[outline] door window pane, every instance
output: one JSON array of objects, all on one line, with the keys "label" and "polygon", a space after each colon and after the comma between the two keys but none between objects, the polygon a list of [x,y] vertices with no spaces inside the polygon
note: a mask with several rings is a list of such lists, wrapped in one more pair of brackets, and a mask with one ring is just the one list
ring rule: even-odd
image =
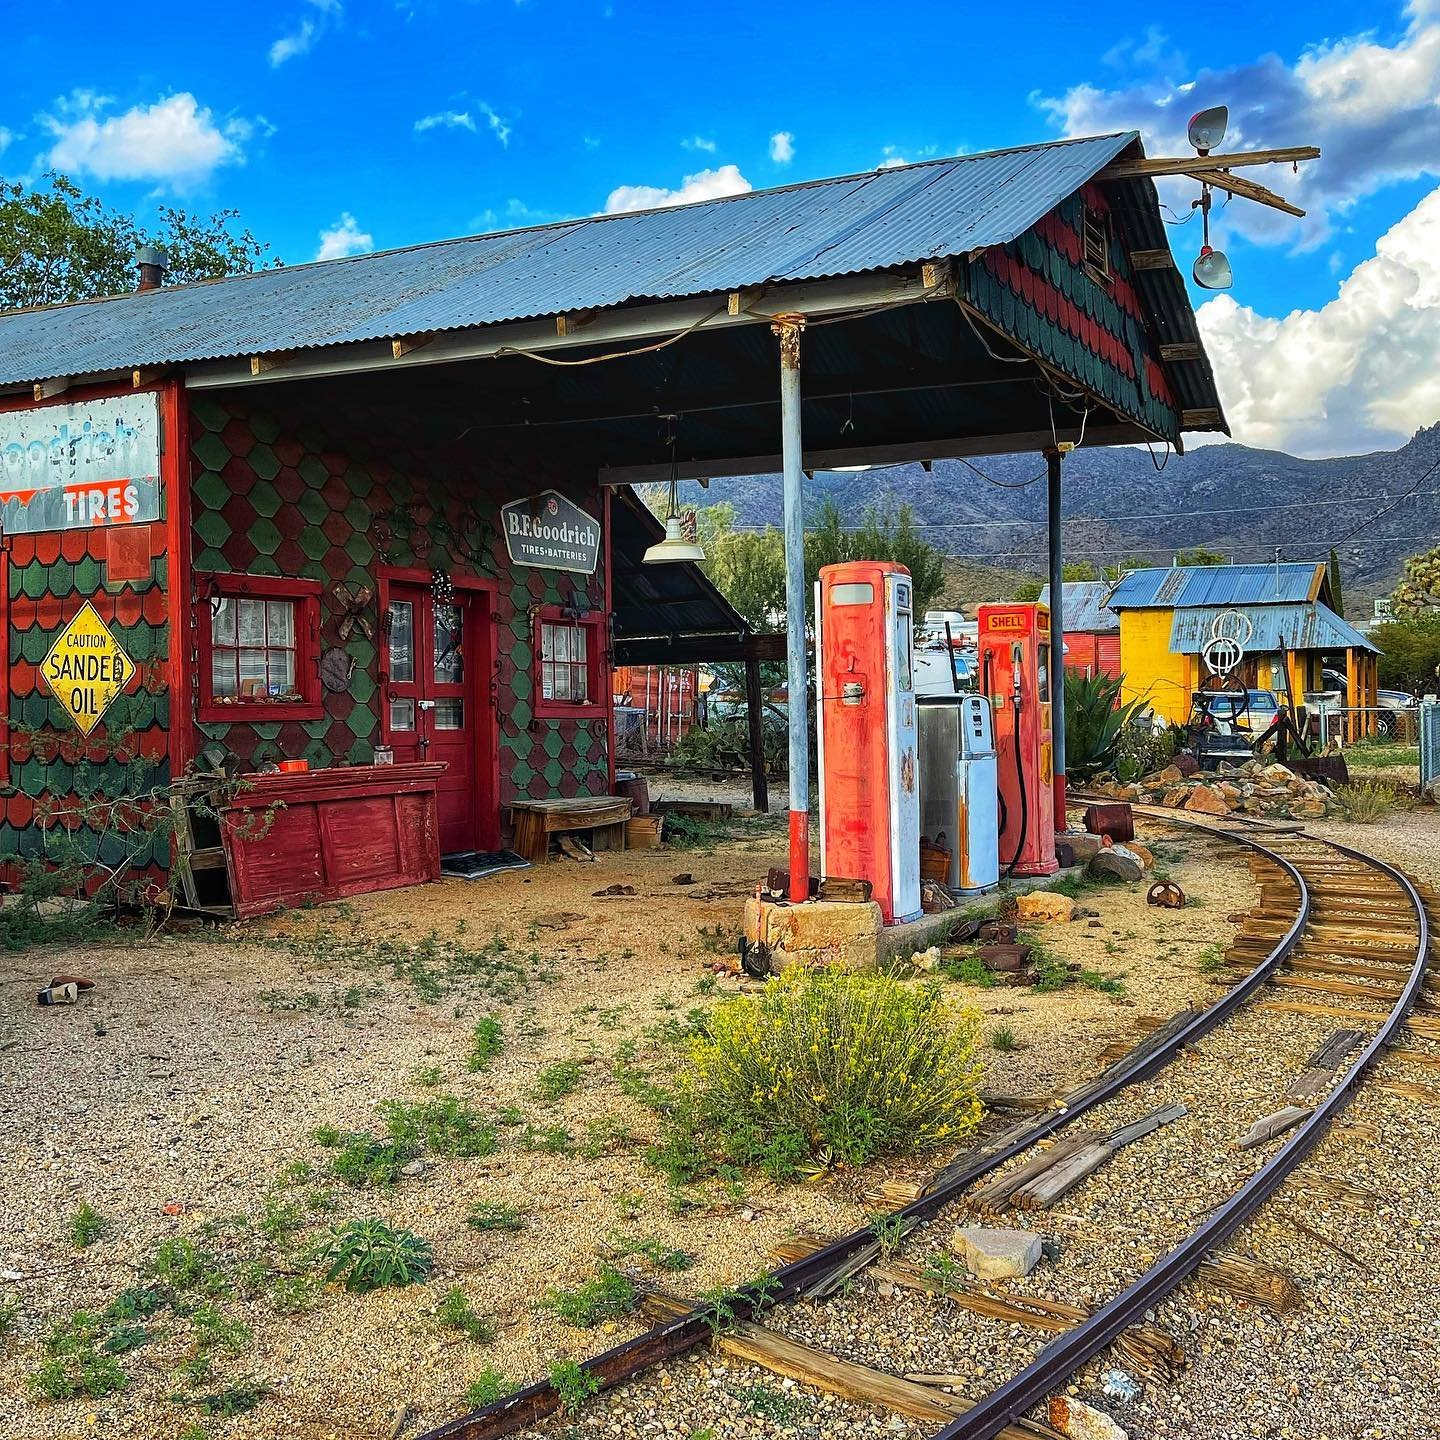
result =
[{"label": "door window pane", "polygon": [[409,698],[391,698],[389,705],[389,721],[391,730],[410,731],[415,730],[415,701]]},{"label": "door window pane", "polygon": [[388,607],[387,620],[390,680],[395,683],[412,683],[415,679],[414,628],[414,607],[412,602],[391,600]]},{"label": "door window pane", "polygon": [[462,682],[464,677],[462,616],[458,607],[451,605],[436,605],[435,612],[434,680],[438,684],[453,684]]},{"label": "door window pane", "polygon": [[433,714],[436,729],[450,731],[464,729],[464,702],[456,697],[436,699]]}]

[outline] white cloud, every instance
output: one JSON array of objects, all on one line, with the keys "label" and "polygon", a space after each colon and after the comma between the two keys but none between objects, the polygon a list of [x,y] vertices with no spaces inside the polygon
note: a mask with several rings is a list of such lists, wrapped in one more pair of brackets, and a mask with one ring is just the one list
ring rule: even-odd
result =
[{"label": "white cloud", "polygon": [[3,153],[16,138],[13,132],[6,127],[0,126],[0,153]]},{"label": "white cloud", "polygon": [[[473,133],[479,133],[476,120],[470,109],[462,110],[451,109],[425,116],[415,122],[414,129],[418,134],[437,128],[465,129]],[[480,100],[473,108],[485,122],[502,147],[506,147],[512,132],[509,124],[486,102]]]},{"label": "white cloud", "polygon": [[[1111,91],[1083,82],[1057,97],[1035,96],[1035,101],[1066,135],[1094,134],[1129,128],[1140,129],[1150,155],[1189,153],[1185,130],[1190,114],[1216,103],[1231,106],[1226,150],[1317,144],[1323,157],[1302,166],[1298,176],[1275,168],[1244,172],[1282,192],[1312,213],[1302,222],[1252,204],[1231,204],[1224,221],[1261,242],[1322,243],[1336,214],[1388,184],[1440,173],[1440,6],[1433,0],[1410,0],[1405,31],[1393,45],[1384,45],[1370,31],[1306,49],[1292,64],[1273,54],[1243,65],[1188,74],[1170,73]],[[1183,68],[1183,58],[1165,52],[1161,34],[1136,49],[1111,52],[1119,60]],[[1193,181],[1174,181],[1166,184],[1167,199],[1186,207],[1197,189]]]},{"label": "white cloud", "polygon": [[253,123],[239,118],[220,121],[189,92],[178,93],[151,105],[137,105],[117,115],[105,115],[111,99],[79,90],[56,104],[56,113],[39,116],[40,122],[55,139],[46,159],[49,166],[70,174],[85,173],[101,180],[155,181],[179,187],[199,182],[224,165],[244,162],[244,146],[254,133]]},{"label": "white cloud", "polygon": [[895,168],[915,163],[934,157],[938,152],[938,145],[930,144],[908,155],[901,152],[900,147],[893,145],[885,145],[882,150],[882,159],[876,169]]},{"label": "white cloud", "polygon": [[701,151],[714,154],[718,148],[715,140],[696,135],[680,141],[682,148],[693,151]]},{"label": "white cloud", "polygon": [[436,128],[463,128],[472,132],[476,132],[476,124],[469,112],[450,110],[425,116],[415,122],[414,129],[418,134]]},{"label": "white cloud", "polygon": [[794,159],[794,136],[792,132],[780,131],[771,135],[769,143],[769,152],[771,160],[778,165],[788,165]]},{"label": "white cloud", "polygon": [[1364,261],[1342,282],[1335,300],[1317,310],[1296,310],[1280,319],[1262,316],[1225,294],[1206,301],[1197,313],[1235,440],[1301,454],[1346,454],[1391,447],[1440,417],[1440,189],[1435,189],[1378,240],[1375,256]]},{"label": "white cloud", "polygon": [[308,0],[309,5],[317,12],[315,17],[301,16],[294,28],[274,41],[269,50],[269,61],[272,67],[278,67],[288,61],[309,52],[326,31],[331,21],[338,21],[342,11],[341,0]]},{"label": "white cloud", "polygon": [[368,252],[374,249],[373,235],[361,230],[354,216],[348,212],[343,212],[338,220],[329,228],[322,231],[319,237],[320,242],[315,259],[321,261],[335,259]]},{"label": "white cloud", "polygon": [[733,163],[707,170],[685,176],[680,187],[673,189],[644,185],[622,185],[611,192],[606,201],[605,214],[678,205],[749,192],[754,188]]}]

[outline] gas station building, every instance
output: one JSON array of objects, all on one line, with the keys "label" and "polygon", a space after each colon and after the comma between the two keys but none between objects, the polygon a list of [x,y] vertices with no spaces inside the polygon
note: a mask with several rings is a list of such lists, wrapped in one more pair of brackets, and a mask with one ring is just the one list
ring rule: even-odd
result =
[{"label": "gas station building", "polygon": [[[662,532],[630,489],[636,483],[783,471],[791,553],[802,523],[804,470],[1018,451],[1045,453],[1056,523],[1067,447],[1138,442],[1180,448],[1182,431],[1224,431],[1225,421],[1151,180],[1125,168],[1144,153],[1133,131],[901,167],[649,212],[611,215],[171,287],[153,264],[137,293],[0,317],[0,856],[42,852],[36,803],[73,794],[85,755],[103,767],[105,738],[125,734],[162,784],[199,759],[234,774],[305,760],[273,782],[287,804],[258,863],[272,886],[307,886],[295,857],[317,855],[331,893],[350,893],[402,868],[430,795],[441,852],[489,851],[511,834],[517,805],[609,796],[615,787],[611,665],[743,658],[756,674],[763,648],[692,563],[646,563]],[[792,838],[808,849],[804,629],[791,626]],[[92,644],[107,681],[71,686],[53,655]],[[172,857],[159,838],[147,865],[163,875]]]}]

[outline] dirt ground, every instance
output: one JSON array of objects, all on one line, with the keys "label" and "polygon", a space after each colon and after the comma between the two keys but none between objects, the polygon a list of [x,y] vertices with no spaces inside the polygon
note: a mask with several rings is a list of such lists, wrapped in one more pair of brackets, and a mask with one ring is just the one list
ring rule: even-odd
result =
[{"label": "dirt ground", "polygon": [[[753,1175],[676,1190],[644,1159],[657,1117],[620,1088],[612,1067],[627,1041],[639,1066],[674,1067],[693,1016],[738,987],[712,968],[733,946],[743,897],[784,853],[783,816],[742,821],[713,848],[636,852],[382,894],[220,929],[4,957],[0,964],[0,1310],[12,1320],[0,1342],[0,1437],[336,1437],[413,1435],[465,1411],[465,1390],[488,1369],[517,1384],[639,1329],[629,1318],[592,1331],[569,1327],[538,1304],[548,1287],[582,1284],[602,1258],[641,1245],[693,1255],[692,1267],[661,1279],[689,1295],[747,1279],[765,1266],[766,1248],[789,1233],[839,1234],[866,1220],[865,1188],[904,1166],[779,1187]],[[1137,1015],[1166,1014],[1214,991],[1202,957],[1227,939],[1254,889],[1239,859],[1163,840],[1158,862],[1194,899],[1185,911],[1147,910],[1141,884],[1085,893],[1098,918],[1045,927],[1045,945],[1101,978],[1119,979],[1115,994],[1077,983],[1055,993],[948,985],[987,1014],[986,1091],[1035,1096],[1093,1074],[1112,1039],[1134,1040]],[[101,1310],[126,1288],[146,1284],[157,1246],[185,1236],[207,1253],[208,1277],[189,1299],[246,1328],[205,1344],[192,1317],[156,1314],[143,1344],[118,1357],[127,1388],[101,1399],[39,1400],[28,1377],[43,1363],[45,1335],[75,1309]],[[450,1094],[500,1122],[495,1153],[467,1160],[426,1153],[419,1172],[388,1188],[350,1188],[329,1172],[336,1152],[316,1142],[317,1128],[376,1133],[383,1101],[419,1102]],[[360,1295],[316,1285],[305,1247],[336,1222],[375,1216],[417,1232],[434,1246],[430,1283]],[[437,1322],[436,1305],[454,1285],[496,1331],[481,1344]],[[38,1009],[33,993],[56,971],[81,971],[98,983],[75,1007]],[[486,1015],[500,1019],[504,1048],[485,1070],[467,1069],[473,1027]],[[523,1227],[512,1232],[473,1228],[466,1216],[477,1202],[515,1207]],[[82,1201],[108,1222],[99,1238],[80,1248],[69,1232]],[[547,1066],[574,1061],[574,1090],[544,1099]],[[255,1408],[233,1417],[208,1414],[247,1390],[264,1392]],[[993,1048],[997,1024],[1013,1032],[1014,1049]],[[697,788],[667,782],[651,791],[677,796]],[[634,886],[635,895],[597,895],[615,883]]]}]

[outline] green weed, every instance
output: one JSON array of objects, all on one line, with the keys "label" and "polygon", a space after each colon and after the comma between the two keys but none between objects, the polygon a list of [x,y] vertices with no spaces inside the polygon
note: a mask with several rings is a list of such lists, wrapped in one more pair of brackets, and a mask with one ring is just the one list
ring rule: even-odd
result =
[{"label": "green weed", "polygon": [[1017,1051],[1020,1047],[1020,1043],[1012,1026],[1002,1024],[993,1026],[988,1033],[988,1041],[991,1047],[1000,1053],[1011,1053]]},{"label": "green weed", "polygon": [[466,1223],[473,1228],[483,1231],[501,1231],[510,1232],[522,1230],[525,1224],[524,1214],[518,1207],[494,1202],[475,1202],[471,1207],[466,1217]]},{"label": "green weed", "polygon": [[463,1396],[464,1405],[472,1409],[481,1409],[502,1399],[514,1388],[511,1382],[495,1369],[485,1369],[467,1388]]},{"label": "green weed", "polygon": [[583,1405],[600,1390],[600,1381],[572,1360],[565,1360],[551,1367],[548,1378],[559,1400],[562,1413],[569,1416],[578,1414]]},{"label": "green weed", "polygon": [[467,1069],[473,1073],[486,1070],[490,1064],[504,1049],[503,1031],[500,1021],[494,1015],[486,1015],[479,1020],[472,1030],[471,1044],[467,1059]]},{"label": "green weed", "polygon": [[335,1227],[314,1253],[316,1259],[326,1266],[326,1283],[342,1282],[347,1290],[366,1293],[381,1288],[406,1286],[425,1280],[434,1265],[431,1244],[407,1229],[397,1229],[378,1219],[347,1221]]},{"label": "green weed", "polygon": [[541,1303],[565,1323],[581,1328],[590,1328],[602,1322],[632,1313],[638,1306],[638,1295],[632,1282],[611,1266],[602,1266],[592,1280],[572,1290],[550,1290]]},{"label": "green weed", "polygon": [[554,1103],[575,1090],[579,1084],[581,1076],[581,1066],[578,1060],[569,1059],[553,1063],[540,1071],[536,1078],[535,1090],[538,1098],[547,1103]]},{"label": "green weed", "polygon": [[82,1201],[72,1217],[70,1224],[70,1239],[77,1248],[86,1248],[104,1235],[110,1227],[108,1221],[86,1201]]},{"label": "green weed", "polygon": [[437,1321],[442,1327],[457,1331],[473,1342],[479,1344],[487,1344],[494,1340],[496,1332],[494,1326],[475,1311],[461,1288],[457,1286],[447,1291],[437,1306],[435,1312]]}]

